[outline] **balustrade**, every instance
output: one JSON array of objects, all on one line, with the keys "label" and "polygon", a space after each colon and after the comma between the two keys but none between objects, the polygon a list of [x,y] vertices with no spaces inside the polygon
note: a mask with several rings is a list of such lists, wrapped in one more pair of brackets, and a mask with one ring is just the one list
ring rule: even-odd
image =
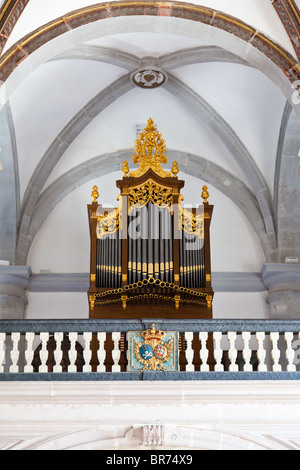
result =
[{"label": "balustrade", "polygon": [[[128,373],[128,352],[127,331],[142,331],[151,327],[149,320],[121,320],[27,321],[0,321],[0,380],[37,380],[44,374],[49,374],[57,380],[64,380],[67,374],[75,380],[78,374],[85,374],[85,378],[105,380],[105,374],[111,373],[110,379],[126,380],[141,379],[141,371]],[[156,328],[165,331],[177,331],[179,335],[179,366],[177,372],[169,372],[169,377],[178,380],[214,378],[243,378],[243,373],[255,380],[267,372],[267,378],[289,377],[295,379],[300,378],[300,332],[300,321],[287,321],[187,320],[159,320],[154,321]],[[155,371],[155,380],[166,377],[166,372]]]}]

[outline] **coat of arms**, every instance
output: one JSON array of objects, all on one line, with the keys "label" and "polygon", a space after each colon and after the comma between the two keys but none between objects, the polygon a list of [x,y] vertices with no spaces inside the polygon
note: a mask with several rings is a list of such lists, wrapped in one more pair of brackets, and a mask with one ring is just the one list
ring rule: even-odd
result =
[{"label": "coat of arms", "polygon": [[144,371],[148,370],[152,371],[161,370],[178,370],[178,332],[165,332],[155,328],[155,324],[152,324],[152,328],[141,332],[128,332],[129,348],[129,370],[137,370]]}]

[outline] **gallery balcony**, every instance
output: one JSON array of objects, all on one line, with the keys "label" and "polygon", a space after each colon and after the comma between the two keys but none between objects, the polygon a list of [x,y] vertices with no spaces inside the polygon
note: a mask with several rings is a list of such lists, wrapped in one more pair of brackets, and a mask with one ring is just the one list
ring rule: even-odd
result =
[{"label": "gallery balcony", "polygon": [[[214,380],[298,380],[300,376],[300,321],[252,320],[120,320],[60,320],[0,321],[0,381],[140,381],[155,380],[159,381]],[[156,331],[175,332],[178,339],[173,352],[176,356],[175,367],[169,371],[162,362],[159,370],[151,369],[146,362],[131,364],[131,359],[135,352],[128,342],[128,332],[140,332],[153,328],[154,322]]]}]

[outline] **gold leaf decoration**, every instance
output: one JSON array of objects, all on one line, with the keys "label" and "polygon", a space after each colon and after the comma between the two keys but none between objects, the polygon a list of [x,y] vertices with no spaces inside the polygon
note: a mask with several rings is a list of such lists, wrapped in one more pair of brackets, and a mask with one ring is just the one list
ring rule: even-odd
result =
[{"label": "gold leaf decoration", "polygon": [[161,177],[172,177],[171,173],[166,171],[161,168],[161,164],[167,164],[167,156],[165,155],[166,147],[165,141],[163,140],[161,135],[157,130],[152,119],[150,117],[143,132],[139,136],[135,145],[135,150],[136,154],[132,156],[134,164],[139,163],[139,168],[128,175],[132,177],[138,177],[142,175],[151,168]]}]

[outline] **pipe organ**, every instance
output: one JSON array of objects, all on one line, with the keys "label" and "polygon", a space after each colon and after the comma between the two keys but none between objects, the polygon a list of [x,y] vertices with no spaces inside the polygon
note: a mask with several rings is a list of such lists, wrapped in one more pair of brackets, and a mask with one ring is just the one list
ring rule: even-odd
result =
[{"label": "pipe organ", "polygon": [[123,177],[115,183],[120,190],[118,198],[118,207],[107,209],[98,203],[98,188],[94,186],[92,194],[93,202],[88,205],[91,245],[89,301],[91,318],[211,318],[213,293],[211,284],[210,249],[210,223],[214,206],[209,205],[207,187],[203,187],[202,194],[203,204],[190,208],[184,208],[181,190],[184,186],[184,181],[178,179],[178,164],[173,162],[171,172],[165,171],[161,165],[167,163],[166,144],[150,118],[147,125],[136,141],[133,163],[139,163],[139,168],[131,172],[126,160],[122,167]]}]

